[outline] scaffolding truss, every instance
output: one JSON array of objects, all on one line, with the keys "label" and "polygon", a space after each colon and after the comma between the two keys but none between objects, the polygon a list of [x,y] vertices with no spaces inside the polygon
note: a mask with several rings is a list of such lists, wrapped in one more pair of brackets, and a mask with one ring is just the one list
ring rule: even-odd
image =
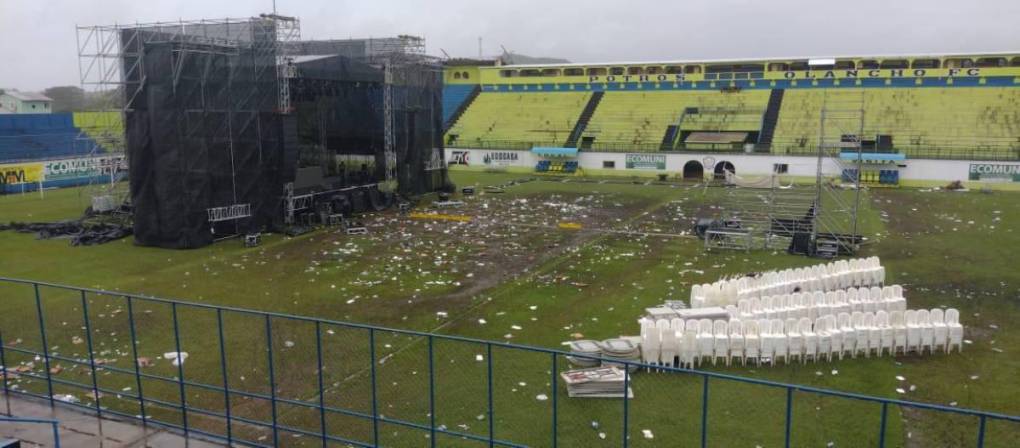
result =
[{"label": "scaffolding truss", "polygon": [[[771,178],[758,182],[734,182],[731,173],[726,174],[731,179],[728,183],[737,185],[727,190],[722,220],[730,225],[730,231],[740,231],[749,235],[738,248],[748,246],[766,249],[778,249],[790,247],[796,237],[807,238],[810,254],[827,257],[856,253],[862,241],[858,226],[858,213],[861,197],[859,178],[842,176],[848,166],[841,153],[854,152],[860,160],[864,118],[863,94],[859,92],[827,92],[819,119],[820,142],[814,164],[815,180],[813,184],[801,185],[790,182],[784,186],[779,173],[773,173]],[[715,247],[727,247],[727,241],[716,241]]]},{"label": "scaffolding truss", "polygon": [[[195,76],[193,64],[206,64],[206,76],[215,72],[212,56],[236,56],[244,52],[251,53],[258,62],[251,64],[251,79],[267,79],[266,71],[280,71],[272,76],[275,86],[276,111],[286,113],[290,111],[289,84],[286,80],[290,45],[300,39],[300,21],[295,18],[269,14],[251,18],[234,18],[92,26],[77,26],[76,33],[80,85],[86,96],[86,110],[76,124],[81,130],[78,139],[86,143],[88,158],[99,158],[111,152],[126,156],[126,115],[138,106],[139,96],[145,89],[150,77],[145,71],[145,48],[151,44],[162,43],[174,45],[174,61],[171,67],[174,93],[187,93],[177,90],[187,83],[186,76]],[[88,190],[92,197],[117,197],[116,202],[125,202],[128,192],[123,190],[116,192],[114,183],[97,182],[93,179]],[[251,88],[236,104],[260,105],[266,102],[258,95],[268,95],[265,89]],[[109,174],[112,180],[118,172],[124,173],[131,160],[127,160]],[[242,130],[254,125],[250,119],[240,124]],[[249,118],[253,117],[251,110],[259,107],[248,107]],[[228,140],[232,134],[225,130]],[[198,80],[204,90],[203,80]],[[199,107],[189,112],[198,112]]]}]

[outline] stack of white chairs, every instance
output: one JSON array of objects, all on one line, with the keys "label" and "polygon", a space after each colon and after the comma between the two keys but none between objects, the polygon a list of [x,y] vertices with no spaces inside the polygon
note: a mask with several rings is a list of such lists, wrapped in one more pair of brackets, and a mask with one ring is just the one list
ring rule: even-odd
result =
[{"label": "stack of white chairs", "polygon": [[866,288],[853,288],[846,290],[822,292],[804,292],[759,298],[739,299],[735,308],[727,308],[733,317],[745,320],[768,319],[778,318],[782,319],[806,317],[813,320],[826,315],[835,315],[857,311],[868,312],[906,310],[906,301],[902,294],[902,287],[895,285],[881,288],[876,287]]},{"label": "stack of white chairs", "polygon": [[959,322],[959,311],[955,309],[951,308],[945,311],[945,324],[947,327],[947,334],[948,338],[946,347],[945,348],[946,353],[951,352],[953,346],[957,347],[958,351],[962,351],[962,344],[963,328]]},{"label": "stack of white chairs", "polygon": [[[764,362],[774,365],[781,360],[785,363],[840,359],[847,355],[882,356],[915,353],[919,355],[934,354],[938,349],[948,354],[954,348],[962,350],[963,328],[959,322],[959,312],[955,309],[912,310],[840,311],[838,306],[831,306],[814,318],[791,310],[790,305],[799,301],[779,299],[771,304],[774,313],[771,318],[718,320],[641,319],[641,353],[643,362],[650,365],[693,367],[710,361],[714,366],[720,359],[728,365],[738,359],[744,366],[749,359],[757,364]],[[739,308],[753,310],[756,306],[751,301]],[[827,296],[823,295],[823,304],[827,302]]]},{"label": "stack of white chairs", "polygon": [[877,256],[863,259],[842,260],[808,267],[766,272],[753,277],[741,277],[729,279],[723,279],[711,284],[696,285],[692,288],[690,302],[691,309],[713,306],[723,307],[736,304],[738,300],[755,297],[782,295],[800,291],[834,291],[843,289],[878,286],[883,285],[885,278],[885,270],[881,265]]},{"label": "stack of white chairs", "polygon": [[746,343],[744,326],[740,320],[731,320],[728,324],[728,329],[729,351],[726,355],[726,365],[729,366],[733,358],[740,358],[742,365],[746,364]]},{"label": "stack of white chairs", "polygon": [[694,368],[697,357],[697,327],[688,327],[683,334],[680,347],[680,367]]},{"label": "stack of white chairs", "polygon": [[713,322],[709,319],[701,319],[697,321],[697,342],[698,346],[697,355],[699,365],[707,359],[705,358],[711,358],[714,362],[714,343]]},{"label": "stack of white chairs", "polygon": [[727,321],[717,320],[713,324],[713,350],[712,363],[714,366],[718,359],[722,358],[724,362],[729,363],[729,350],[730,346],[728,326],[729,326]]},{"label": "stack of white chairs", "polygon": [[841,352],[841,334],[836,325],[837,317],[833,315],[827,315],[818,318],[815,322],[814,329],[817,335],[817,353],[814,359],[819,359],[824,355],[827,361],[831,361],[834,354],[838,356]]}]

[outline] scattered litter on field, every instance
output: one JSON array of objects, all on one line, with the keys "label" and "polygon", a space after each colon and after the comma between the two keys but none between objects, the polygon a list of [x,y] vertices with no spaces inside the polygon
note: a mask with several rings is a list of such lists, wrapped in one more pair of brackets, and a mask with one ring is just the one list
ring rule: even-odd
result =
[{"label": "scattered litter on field", "polygon": [[171,361],[172,366],[179,366],[184,363],[189,356],[188,352],[168,352],[163,354],[163,358]]}]

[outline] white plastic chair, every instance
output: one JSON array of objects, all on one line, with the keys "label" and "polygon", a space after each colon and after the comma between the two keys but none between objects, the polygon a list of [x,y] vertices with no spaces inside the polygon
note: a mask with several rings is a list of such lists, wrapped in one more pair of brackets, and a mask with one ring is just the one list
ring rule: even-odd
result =
[{"label": "white plastic chair", "polygon": [[890,356],[894,355],[894,330],[891,325],[890,320],[890,315],[885,311],[879,311],[876,315],[876,326],[878,329],[880,334],[878,348],[878,355],[882,356],[887,349]]},{"label": "white plastic chair", "polygon": [[682,336],[680,359],[681,368],[682,367],[693,369],[698,355],[697,327],[688,326]]},{"label": "white plastic chair", "polygon": [[906,354],[907,338],[907,332],[906,323],[903,311],[896,310],[890,313],[890,323],[893,333],[893,345],[892,354],[894,357],[898,353]]},{"label": "white plastic chair", "polygon": [[858,295],[863,307],[863,311],[866,313],[873,313],[877,310],[875,301],[872,299],[870,291],[868,288],[860,288],[858,291]]},{"label": "white plastic chair", "polygon": [[863,304],[860,300],[859,294],[857,289],[851,288],[846,290],[847,292],[847,300],[851,307],[851,312],[863,312]]},{"label": "white plastic chair", "polygon": [[806,362],[806,358],[810,357],[813,361],[817,361],[818,349],[818,335],[812,328],[812,321],[808,318],[801,318],[798,324],[800,333],[803,339],[804,345],[804,349],[802,357],[802,363]]},{"label": "white plastic chair", "polygon": [[831,315],[826,315],[818,318],[815,322],[813,328],[814,331],[817,336],[817,342],[816,359],[820,359],[824,355],[827,361],[831,361],[832,357],[832,334],[830,330],[829,321],[835,317]]},{"label": "white plastic chair", "polygon": [[803,361],[804,347],[804,339],[799,330],[798,319],[790,318],[785,321],[786,338],[787,344],[787,363],[792,362],[794,358]]},{"label": "white plastic chair", "polygon": [[872,337],[872,331],[875,327],[874,322],[875,317],[874,313],[866,312],[863,314],[861,327],[858,330],[858,351],[861,351],[862,347],[866,357],[870,357],[872,350],[877,347],[871,345]]},{"label": "white plastic chair", "polygon": [[746,365],[745,352],[745,340],[743,332],[743,324],[739,321],[729,321],[727,330],[728,332],[729,345],[728,356],[726,360],[726,365],[729,366],[733,358],[739,358],[742,365]]},{"label": "white plastic chair", "polygon": [[697,355],[699,364],[706,358],[709,358],[713,356],[714,343],[713,326],[712,321],[708,319],[702,319],[698,321],[697,343],[698,351]]},{"label": "white plastic chair", "polygon": [[926,309],[920,309],[917,314],[918,325],[920,328],[920,342],[918,348],[918,354],[923,354],[925,347],[931,354],[934,340],[934,328],[931,324],[930,319],[930,311]]},{"label": "white plastic chair", "polygon": [[719,358],[723,358],[725,362],[729,363],[729,342],[728,325],[726,321],[720,320],[716,320],[713,324],[713,349],[712,364],[714,365]]},{"label": "white plastic chair", "polygon": [[920,346],[921,330],[918,324],[917,310],[907,310],[905,313],[905,318],[907,330],[907,337],[905,349],[905,352],[915,351]]},{"label": "white plastic chair", "polygon": [[932,350],[940,349],[944,352],[948,342],[948,327],[945,322],[944,310],[937,308],[931,310],[929,318],[929,321],[933,329],[933,339]]},{"label": "white plastic chair", "polygon": [[945,311],[945,322],[948,329],[948,342],[946,350],[947,353],[951,352],[953,346],[957,347],[958,351],[962,351],[963,328],[959,321],[959,311],[954,308],[950,308]]},{"label": "white plastic chair", "polygon": [[670,320],[670,327],[675,331],[682,334],[685,328],[685,321],[681,318],[677,317]]},{"label": "white plastic chair", "polygon": [[788,339],[785,330],[784,320],[774,319],[771,323],[771,327],[770,336],[772,340],[772,346],[773,350],[772,357],[773,366],[778,359],[779,358],[783,358],[784,363],[789,363],[788,352]]},{"label": "white plastic chair", "polygon": [[756,365],[760,363],[761,349],[760,327],[759,322],[760,321],[753,320],[745,322],[743,325],[744,343],[744,359],[750,359],[754,361]]},{"label": "white plastic chair", "polygon": [[647,364],[656,365],[660,364],[661,348],[661,339],[660,330],[653,325],[649,325],[647,330],[643,327],[641,336],[642,340],[641,347],[642,363]]},{"label": "white plastic chair", "polygon": [[673,367],[675,364],[675,359],[678,353],[679,345],[680,343],[677,338],[675,330],[669,329],[661,330],[660,361],[661,365]]}]

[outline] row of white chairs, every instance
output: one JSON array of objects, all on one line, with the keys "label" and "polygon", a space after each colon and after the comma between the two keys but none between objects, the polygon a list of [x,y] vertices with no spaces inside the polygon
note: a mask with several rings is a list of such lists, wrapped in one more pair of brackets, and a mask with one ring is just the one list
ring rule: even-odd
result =
[{"label": "row of white chairs", "polygon": [[924,354],[925,348],[931,355],[937,348],[948,354],[954,347],[962,351],[963,328],[959,322],[959,312],[952,308],[944,310],[938,309],[844,313],[821,316],[813,321],[808,318],[714,321],[706,319],[685,321],[678,318],[670,320],[641,320],[641,339],[642,361],[647,364],[670,366],[693,367],[709,361],[714,365],[720,359],[728,365],[737,358],[745,365],[748,359],[758,364],[764,361],[772,365],[781,358],[786,364],[798,358],[803,364],[809,358],[814,362],[823,356],[830,362],[835,356],[842,360],[845,355],[894,355],[911,353]]},{"label": "row of white chairs", "polygon": [[726,309],[732,318],[738,318],[742,320],[757,319],[781,319],[806,317],[813,320],[824,315],[836,315],[840,313],[890,311],[906,311],[906,303],[901,285],[881,287],[866,287],[824,292],[819,291],[789,294],[739,300],[736,306],[728,305]]},{"label": "row of white chairs", "polygon": [[797,292],[824,291],[832,291],[854,287],[867,287],[883,285],[885,278],[885,270],[881,265],[878,256],[862,259],[840,260],[808,267],[766,272],[752,277],[746,276],[729,279],[723,279],[711,284],[693,285],[689,302],[692,308],[733,305],[740,299],[787,294]]}]

